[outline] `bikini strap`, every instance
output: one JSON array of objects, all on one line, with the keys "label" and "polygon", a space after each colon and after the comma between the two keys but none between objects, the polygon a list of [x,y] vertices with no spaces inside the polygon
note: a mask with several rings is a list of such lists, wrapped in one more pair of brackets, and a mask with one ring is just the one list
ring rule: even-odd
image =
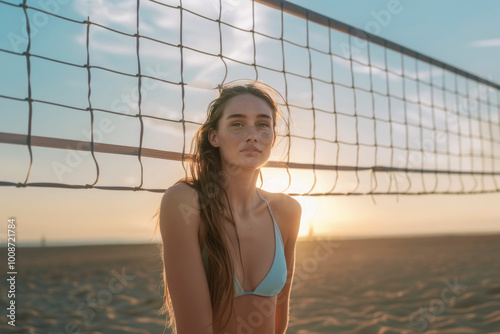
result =
[{"label": "bikini strap", "polygon": [[270,206],[267,200],[262,196],[258,190],[256,190],[259,195],[266,203],[268,208],[273,220],[273,223],[276,223],[275,219]]}]

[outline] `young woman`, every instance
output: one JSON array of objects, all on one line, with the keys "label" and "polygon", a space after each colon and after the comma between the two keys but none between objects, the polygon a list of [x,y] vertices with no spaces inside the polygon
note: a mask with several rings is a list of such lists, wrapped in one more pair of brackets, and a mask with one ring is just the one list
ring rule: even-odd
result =
[{"label": "young woman", "polygon": [[283,193],[271,193],[255,187],[261,166],[266,164],[276,140],[277,121],[280,116],[274,90],[268,86],[258,82],[247,82],[223,86],[218,98],[211,102],[208,109],[208,118],[198,131],[192,143],[195,147],[189,167],[190,177],[178,181],[164,193],[159,210],[159,224],[162,240],[162,253],[164,268],[165,300],[161,311],[168,314],[168,325],[178,334],[231,333],[253,333],[264,334],[285,333],[288,322],[290,292],[294,270],[295,248],[301,217],[301,207],[298,201]]}]

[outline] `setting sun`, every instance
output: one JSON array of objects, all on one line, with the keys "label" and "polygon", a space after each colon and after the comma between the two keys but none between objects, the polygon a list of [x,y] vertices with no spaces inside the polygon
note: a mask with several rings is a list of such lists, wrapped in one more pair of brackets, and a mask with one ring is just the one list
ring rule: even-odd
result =
[{"label": "setting sun", "polygon": [[[301,223],[299,233],[299,237],[306,237],[318,226],[313,222],[318,222],[317,212],[322,212],[321,210],[317,211],[317,198],[302,196],[293,196],[301,204],[302,210]],[[283,177],[284,171],[280,169],[268,168],[266,169],[262,169],[264,184],[263,189],[270,192],[281,192],[288,187],[287,177]],[[292,179],[291,185],[287,190],[287,192],[305,193],[309,188],[306,183],[296,177]]]}]

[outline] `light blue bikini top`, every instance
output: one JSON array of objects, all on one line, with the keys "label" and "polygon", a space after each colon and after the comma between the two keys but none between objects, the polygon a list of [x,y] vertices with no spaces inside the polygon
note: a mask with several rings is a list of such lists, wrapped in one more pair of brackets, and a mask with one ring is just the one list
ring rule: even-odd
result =
[{"label": "light blue bikini top", "polygon": [[[252,295],[268,296],[268,297],[277,295],[285,285],[287,276],[287,269],[283,243],[280,231],[272,213],[269,203],[263,198],[261,194],[257,191],[260,197],[266,202],[274,224],[275,250],[273,262],[271,267],[266,276],[255,289],[254,291],[244,291],[236,275],[234,275],[235,293],[235,298],[243,295],[254,294]],[[202,252],[203,263],[206,273],[208,270],[208,258],[206,252],[205,245]]]}]

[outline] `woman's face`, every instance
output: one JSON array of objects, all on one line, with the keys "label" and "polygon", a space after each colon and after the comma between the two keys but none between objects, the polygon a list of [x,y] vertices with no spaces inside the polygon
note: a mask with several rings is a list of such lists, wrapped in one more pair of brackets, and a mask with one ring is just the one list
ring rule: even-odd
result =
[{"label": "woman's face", "polygon": [[[273,117],[272,110],[268,104],[262,99],[251,94],[242,94],[232,98],[227,102],[222,116],[218,122],[218,130],[212,129],[209,134],[210,143],[215,147],[219,147],[222,160],[244,168],[258,168],[265,164],[269,158],[276,137],[273,127]],[[250,146],[256,147],[257,151],[244,151]]]}]

